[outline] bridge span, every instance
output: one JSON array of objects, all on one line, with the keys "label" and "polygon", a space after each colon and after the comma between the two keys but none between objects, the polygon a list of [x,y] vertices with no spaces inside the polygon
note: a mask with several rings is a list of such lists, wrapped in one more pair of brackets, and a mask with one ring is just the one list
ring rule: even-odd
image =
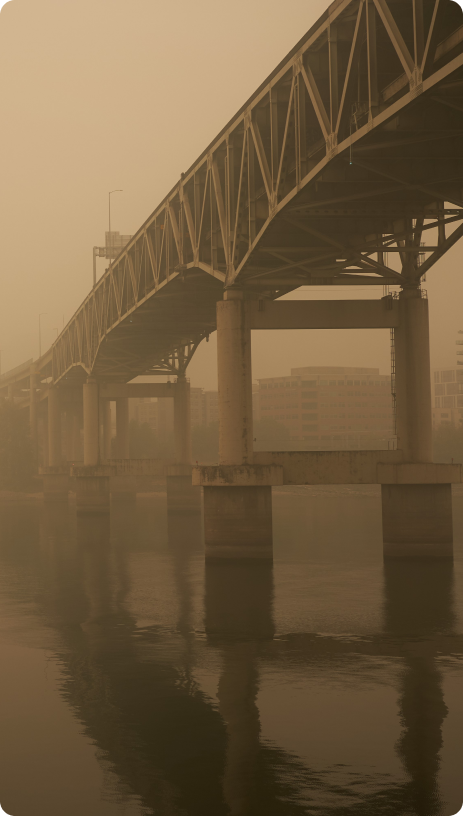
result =
[{"label": "bridge span", "polygon": [[[277,465],[262,465],[253,458],[251,371],[251,331],[263,328],[393,328],[396,346],[397,435],[400,461],[382,484],[386,552],[395,555],[452,555],[450,483],[460,478],[434,465],[435,483],[429,481],[432,445],[428,304],[420,281],[463,235],[463,11],[454,0],[335,0],[175,185],[96,284],[45,356],[0,377],[0,393],[30,408],[32,439],[38,445],[39,417],[48,405],[41,446],[47,449],[47,467],[59,469],[63,463],[61,417],[67,417],[68,460],[74,460],[83,413],[84,467],[97,469],[78,476],[99,503],[107,504],[108,478],[101,469],[108,460],[108,399],[103,389],[126,384],[138,375],[171,373],[178,378],[172,389],[176,408],[177,470],[171,476],[189,481],[191,462],[187,366],[201,341],[218,330],[220,465],[216,475],[197,470],[194,482],[204,485],[206,548],[209,557],[271,557],[271,484],[284,478]],[[277,301],[302,286],[396,286],[398,300],[387,294],[380,300],[327,303]],[[117,400],[119,458],[127,458],[128,392]]]}]

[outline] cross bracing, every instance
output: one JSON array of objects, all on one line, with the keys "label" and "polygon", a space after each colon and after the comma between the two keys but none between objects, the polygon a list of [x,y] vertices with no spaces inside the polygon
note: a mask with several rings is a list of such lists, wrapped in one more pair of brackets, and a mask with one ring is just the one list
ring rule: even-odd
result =
[{"label": "cross bracing", "polygon": [[126,381],[146,371],[169,372],[184,366],[200,341],[215,329],[215,306],[225,287],[242,286],[250,297],[275,298],[300,286],[364,285],[418,286],[422,277],[463,236],[463,11],[453,0],[336,0],[181,178],[102,277],[56,341],[42,373],[56,380],[93,373],[104,379]]}]

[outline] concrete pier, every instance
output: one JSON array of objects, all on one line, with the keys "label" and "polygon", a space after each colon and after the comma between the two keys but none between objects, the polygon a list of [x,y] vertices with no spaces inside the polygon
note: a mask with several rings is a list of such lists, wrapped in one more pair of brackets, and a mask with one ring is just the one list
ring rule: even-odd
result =
[{"label": "concrete pier", "polygon": [[103,452],[103,458],[106,462],[112,458],[111,444],[112,440],[111,425],[111,404],[109,400],[102,400],[100,406],[100,410],[102,421]]},{"label": "concrete pier", "polygon": [[29,414],[30,432],[35,466],[38,466],[39,454],[38,442],[39,438],[38,429],[38,407],[37,392],[38,378],[36,366],[32,365],[30,369],[29,407]]},{"label": "concrete pier", "polygon": [[[395,332],[397,426],[397,443],[405,463],[431,463],[433,458],[432,439],[432,412],[428,302],[419,289],[404,289],[399,295],[399,323]],[[453,530],[451,484],[409,484],[382,484],[382,513],[384,558],[411,557],[453,557]]]},{"label": "concrete pier", "polygon": [[204,487],[204,525],[207,562],[227,559],[240,560],[260,560],[271,561],[273,557],[272,538],[272,502],[270,486],[248,487],[231,486],[233,487]]},{"label": "concrete pier", "polygon": [[74,478],[76,493],[76,511],[78,515],[98,515],[110,512],[110,481],[112,469],[106,466],[74,466],[71,470],[71,474]]},{"label": "concrete pier", "polygon": [[121,459],[130,459],[129,446],[129,402],[128,398],[120,398],[116,400],[116,458]]},{"label": "concrete pier", "polygon": [[168,513],[172,514],[185,515],[193,513],[197,514],[201,512],[201,487],[192,485],[192,466],[188,464],[175,464],[168,466],[166,478],[167,502]]},{"label": "concrete pier", "polygon": [[62,462],[61,441],[61,405],[60,392],[57,387],[50,387],[48,391],[48,466],[56,468],[60,466]]},{"label": "concrete pier", "polygon": [[95,379],[89,378],[83,386],[83,411],[84,433],[84,465],[94,467],[99,464],[99,403],[98,384]]},{"label": "concrete pier", "polygon": [[384,558],[453,558],[452,496],[450,484],[418,484],[400,485],[382,485],[382,505]]},{"label": "concrete pier", "polygon": [[[252,375],[251,364],[251,330],[247,327],[244,296],[241,291],[230,290],[225,293],[224,300],[217,303],[217,336],[219,415],[219,465],[230,466],[252,465],[253,455]],[[232,559],[244,559],[273,560],[271,486],[263,484],[250,486],[234,484],[232,474],[228,486],[204,486],[204,519],[206,560]]]},{"label": "concrete pier", "polygon": [[403,452],[404,462],[433,462],[432,435],[432,407],[430,361],[429,320],[428,300],[422,297],[420,289],[406,289],[399,294],[399,324],[395,330],[395,346],[396,368],[395,384],[397,407],[397,448]]}]

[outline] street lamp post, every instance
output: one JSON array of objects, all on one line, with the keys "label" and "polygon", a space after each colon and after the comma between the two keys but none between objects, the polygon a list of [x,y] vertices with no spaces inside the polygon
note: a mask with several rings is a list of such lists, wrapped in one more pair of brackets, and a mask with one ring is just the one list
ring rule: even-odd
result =
[{"label": "street lamp post", "polygon": [[42,351],[41,332],[41,317],[46,315],[49,313],[40,313],[39,316],[39,359],[40,359],[42,355]]},{"label": "street lamp post", "polygon": [[112,243],[111,220],[111,195],[114,193],[118,192],[122,192],[124,191],[119,189],[117,190],[110,191],[108,196],[109,202],[109,235],[110,243],[109,252],[110,256],[109,261],[111,267],[112,257]]}]

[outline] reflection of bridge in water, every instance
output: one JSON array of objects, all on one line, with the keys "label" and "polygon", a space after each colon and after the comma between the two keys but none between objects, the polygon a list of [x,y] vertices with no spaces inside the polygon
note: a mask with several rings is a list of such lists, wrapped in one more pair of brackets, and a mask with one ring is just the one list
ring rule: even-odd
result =
[{"label": "reflection of bridge in water", "polygon": [[[200,342],[217,329],[221,469],[197,470],[193,482],[204,487],[206,554],[212,558],[272,558],[271,485],[320,481],[382,484],[385,551],[387,555],[452,556],[451,483],[462,481],[460,466],[432,465],[432,438],[428,306],[420,281],[463,235],[463,102],[463,12],[454,0],[335,0],[167,195],[106,272],[46,354],[34,364],[27,363],[0,378],[0,390],[30,409],[32,436],[37,443],[39,414],[48,403],[42,446],[47,448],[46,492],[65,495],[67,468],[63,468],[61,418],[66,417],[66,459],[75,462],[80,426],[83,421],[84,468],[75,470],[79,510],[108,509],[111,471],[129,480],[131,468],[118,462],[109,470],[109,401],[117,401],[118,459],[127,459],[128,398],[135,392],[126,384],[138,374],[176,374],[174,389],[178,467],[169,474],[182,488],[190,478],[191,458],[187,366]],[[371,456],[353,452],[344,463],[328,456],[264,457],[253,453],[251,373],[251,330],[291,328],[388,328],[394,331],[398,449]],[[301,286],[396,286],[401,294],[368,301],[278,301]],[[153,395],[166,396],[164,387],[152,385]],[[127,481],[116,492],[133,489]]]},{"label": "reflection of bridge in water", "polygon": [[[171,564],[170,594],[176,595],[177,620],[140,627],[132,610],[140,587],[132,585],[134,558],[152,526],[148,518],[135,537],[136,518],[133,513],[116,514],[111,543],[107,519],[78,520],[77,538],[74,542],[67,513],[44,513],[35,564],[43,577],[38,609],[61,638],[60,657],[66,671],[63,692],[93,742],[101,750],[124,785],[149,809],[176,816],[183,814],[297,816],[330,797],[330,813],[372,814],[408,811],[424,816],[441,812],[437,777],[446,709],[437,658],[462,652],[463,640],[454,630],[452,563],[386,564],[384,576],[384,629],[364,637],[335,637],[300,634],[273,637],[273,573],[270,565],[206,565],[204,603],[206,640],[194,630],[195,591],[191,570],[201,551],[200,529],[188,519],[170,526],[168,548],[158,553]],[[310,767],[305,759],[262,740],[258,697],[261,673],[271,668],[309,677],[314,669],[328,680],[341,670],[349,681],[349,660],[389,658],[403,666],[398,678],[398,712],[403,730],[396,750],[402,761],[406,781],[350,766],[360,784],[356,789],[331,780],[324,769]],[[217,705],[201,690],[196,671],[205,653],[210,667],[212,651],[221,658]],[[28,594],[28,575],[17,549],[4,548],[1,559],[16,563],[13,599],[21,601],[21,585]],[[140,614],[149,618],[157,603],[154,596]],[[3,539],[8,517],[2,511]],[[150,561],[150,570],[160,564],[156,556]],[[311,743],[323,736],[312,731]],[[154,555],[152,540],[147,548]]]}]

